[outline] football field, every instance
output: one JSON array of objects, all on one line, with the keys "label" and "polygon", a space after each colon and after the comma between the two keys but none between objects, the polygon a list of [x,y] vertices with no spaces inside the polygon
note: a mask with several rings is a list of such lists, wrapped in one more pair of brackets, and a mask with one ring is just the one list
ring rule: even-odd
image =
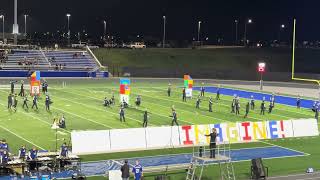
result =
[{"label": "football field", "polygon": [[[8,81],[1,81],[0,96],[0,138],[6,139],[13,154],[17,154],[19,147],[25,143],[28,149],[35,145],[38,149],[54,151],[57,139],[58,148],[64,142],[70,143],[70,134],[72,130],[97,130],[142,127],[144,110],[148,110],[150,114],[149,126],[171,126],[171,107],[174,106],[177,112],[179,125],[196,124],[209,124],[225,122],[280,120],[314,117],[314,113],[309,109],[297,109],[291,106],[277,104],[271,114],[260,115],[260,102],[256,100],[256,109],[250,112],[248,118],[243,119],[245,104],[249,99],[240,98],[241,108],[239,117],[230,112],[232,97],[221,95],[221,100],[214,101],[213,112],[208,112],[208,99],[211,95],[215,100],[215,94],[206,93],[200,105],[200,109],[195,109],[196,98],[182,102],[181,92],[183,84],[183,80],[173,79],[133,79],[131,83],[130,108],[125,109],[126,121],[122,124],[119,120],[119,79],[97,80],[86,79],[80,80],[48,80],[49,94],[53,102],[50,113],[45,110],[43,95],[38,104],[39,110],[31,110],[32,100],[29,96],[29,110],[22,109],[22,99],[18,98],[18,106],[16,112],[7,109],[7,97],[10,90]],[[320,168],[320,137],[310,137],[308,138],[296,138],[269,140],[253,143],[232,145],[231,148],[235,149],[239,148],[273,146],[279,146],[303,152],[305,156],[285,158],[269,159],[264,161],[269,168],[271,175],[298,173],[304,172],[307,167]],[[180,149],[152,150],[148,151],[82,156],[83,161],[92,161],[110,159],[190,152],[190,147]],[[234,163],[237,179],[246,179],[249,175],[250,161]],[[54,117],[61,117],[63,114],[66,119],[66,129],[55,130],[51,128]],[[205,174],[209,179],[217,176],[218,169],[214,165],[205,169]],[[103,98],[110,98],[114,93],[116,100],[116,105],[109,107],[103,107]],[[142,98],[142,103],[140,107],[134,106],[134,101],[139,94]],[[169,81],[172,85],[172,97],[167,97],[167,89]],[[175,179],[183,178],[185,174],[174,174]],[[19,93],[19,83],[14,89]],[[199,91],[194,91],[194,98],[198,95]],[[208,86],[215,86],[218,84],[204,84]],[[62,86],[62,81],[66,82],[66,87]],[[195,86],[200,86],[200,82],[196,82]]]}]

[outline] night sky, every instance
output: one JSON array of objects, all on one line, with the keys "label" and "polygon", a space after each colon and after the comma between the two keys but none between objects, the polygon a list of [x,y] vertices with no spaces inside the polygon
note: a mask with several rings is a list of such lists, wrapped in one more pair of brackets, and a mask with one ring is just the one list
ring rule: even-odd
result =
[{"label": "night sky", "polygon": [[[86,29],[89,34],[102,35],[103,31],[103,20],[107,20],[108,25],[107,32],[112,35],[125,37],[138,35],[147,36],[162,37],[162,16],[166,14],[167,20],[167,39],[190,40],[197,37],[197,21],[202,20],[201,31],[201,36],[203,39],[207,36],[210,40],[219,38],[230,39],[235,39],[235,19],[239,19],[239,38],[243,36],[244,20],[248,18],[253,18],[253,24],[248,25],[248,39],[263,40],[277,39],[281,23],[287,25],[282,33],[283,38],[287,39],[291,36],[293,16],[297,18],[298,29],[297,30],[299,40],[316,40],[320,39],[320,15],[319,10],[320,4],[320,0],[207,0],[18,0],[18,10],[20,31],[24,31],[24,13],[29,14],[28,21],[28,32],[53,32],[59,30],[66,31],[66,26],[67,22],[66,13],[70,13],[71,17],[70,22],[71,32],[77,32]],[[6,15],[6,31],[12,31],[13,13],[13,0],[0,0],[0,13]]]}]

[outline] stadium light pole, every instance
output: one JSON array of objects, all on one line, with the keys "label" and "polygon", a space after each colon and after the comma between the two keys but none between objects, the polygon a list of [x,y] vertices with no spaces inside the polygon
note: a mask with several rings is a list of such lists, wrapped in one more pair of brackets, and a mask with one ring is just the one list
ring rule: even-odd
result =
[{"label": "stadium light pole", "polygon": [[238,25],[239,21],[237,20],[233,21],[235,22],[235,44],[238,44]]},{"label": "stadium light pole", "polygon": [[278,41],[279,39],[279,43],[280,45],[281,37],[281,32],[284,28],[285,30],[285,25],[283,24],[281,24],[280,27]]},{"label": "stadium light pole", "polygon": [[166,32],[166,16],[163,16],[163,38],[162,47],[165,48],[165,44]]},{"label": "stadium light pole", "polygon": [[26,37],[27,35],[27,16],[29,15],[25,14],[24,17],[25,29],[25,33],[24,33]]},{"label": "stadium light pole", "polygon": [[4,34],[4,15],[0,15],[0,19],[2,19],[2,34],[3,44],[5,39]]},{"label": "stadium light pole", "polygon": [[103,38],[105,41],[106,37],[106,29],[107,23],[105,19],[103,22],[104,26],[104,31]]},{"label": "stadium light pole", "polygon": [[200,42],[200,37],[201,23],[203,22],[199,21],[198,22],[198,42]]},{"label": "stadium light pole", "polygon": [[244,36],[244,46],[247,46],[247,25],[252,23],[252,19],[248,19],[245,23]]},{"label": "stadium light pole", "polygon": [[67,13],[69,14],[66,14],[67,19],[68,23],[67,22],[68,36],[68,44],[70,47],[70,20],[71,14]]}]

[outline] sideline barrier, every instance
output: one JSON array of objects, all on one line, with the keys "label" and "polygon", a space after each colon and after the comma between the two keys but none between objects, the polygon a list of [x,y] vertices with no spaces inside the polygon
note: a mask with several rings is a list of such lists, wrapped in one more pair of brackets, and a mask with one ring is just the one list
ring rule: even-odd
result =
[{"label": "sideline barrier", "polygon": [[265,139],[272,139],[309,136],[318,136],[319,132],[317,122],[315,119],[295,119],[293,120],[267,121],[253,122],[242,122],[199,125],[195,125],[156,127],[122,129],[120,129],[89,131],[72,131],[71,135],[72,141],[72,152],[75,154],[92,154],[113,152],[168,148],[185,147],[195,145],[208,145],[210,141],[210,138],[203,135],[210,133],[212,128],[216,128],[218,133],[217,142],[224,142],[238,143],[247,142],[252,142]]}]

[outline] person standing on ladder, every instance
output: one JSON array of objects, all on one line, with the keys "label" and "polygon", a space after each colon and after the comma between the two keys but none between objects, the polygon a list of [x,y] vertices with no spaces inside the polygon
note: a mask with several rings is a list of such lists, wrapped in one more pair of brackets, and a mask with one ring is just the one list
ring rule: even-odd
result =
[{"label": "person standing on ladder", "polygon": [[204,136],[209,137],[210,135],[210,158],[215,158],[216,142],[217,135],[218,135],[215,128],[212,128],[212,133],[211,133]]}]

